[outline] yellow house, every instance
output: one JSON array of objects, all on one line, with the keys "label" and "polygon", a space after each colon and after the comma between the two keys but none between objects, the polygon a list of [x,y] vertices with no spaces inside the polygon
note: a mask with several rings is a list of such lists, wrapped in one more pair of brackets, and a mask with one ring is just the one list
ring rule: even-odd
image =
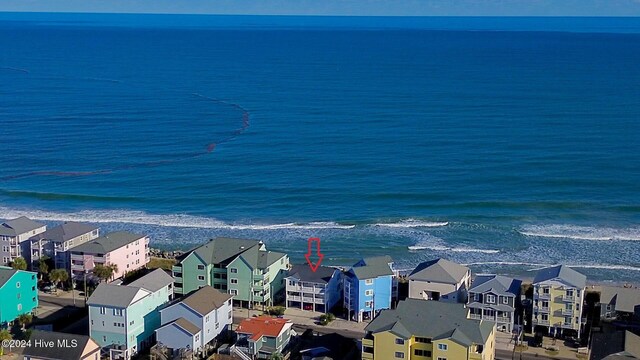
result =
[{"label": "yellow house", "polygon": [[579,337],[585,321],[582,315],[586,284],[586,276],[564,265],[560,265],[539,270],[533,282],[533,307],[532,324],[537,332],[542,329],[553,335],[575,335]]},{"label": "yellow house", "polygon": [[427,360],[493,360],[495,356],[495,323],[468,319],[465,307],[461,304],[413,299],[408,299],[399,303],[395,310],[383,310],[365,329],[366,334],[362,341],[362,360],[392,360],[396,359]]}]

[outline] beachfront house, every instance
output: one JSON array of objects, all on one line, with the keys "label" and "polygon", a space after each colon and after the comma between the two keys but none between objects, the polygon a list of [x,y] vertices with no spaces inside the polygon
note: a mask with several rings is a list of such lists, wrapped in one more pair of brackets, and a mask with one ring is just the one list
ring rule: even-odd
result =
[{"label": "beachfront house", "polygon": [[128,232],[122,231],[120,232],[113,232],[82,244],[69,250],[70,254],[70,269],[71,273],[74,278],[81,278],[85,272],[90,272],[95,265],[113,266],[115,270],[112,276],[113,279],[119,278],[128,272],[143,268],[150,261],[149,252],[149,236],[135,234]]},{"label": "beachfront house", "polygon": [[467,299],[467,294],[471,281],[471,272],[469,268],[442,258],[424,262],[418,265],[409,275],[409,298],[449,302],[466,303]]},{"label": "beachfront house", "polygon": [[235,352],[240,351],[244,354],[255,359],[269,359],[273,353],[277,353],[284,354],[291,338],[291,330],[293,323],[289,319],[275,318],[263,315],[258,317],[248,318],[242,321],[235,330],[239,338],[233,348]]},{"label": "beachfront house", "polygon": [[21,315],[34,313],[38,305],[37,274],[33,272],[17,270],[7,267],[0,267],[0,305],[0,328],[5,328]]},{"label": "beachfront house", "polygon": [[344,306],[350,319],[360,322],[373,319],[376,313],[384,309],[390,309],[392,302],[393,286],[396,273],[393,268],[393,262],[390,256],[381,256],[362,259],[346,272],[344,276]]},{"label": "beachfront house", "polygon": [[289,268],[289,259],[287,254],[267,250],[263,242],[255,240],[228,238],[215,238],[205,244],[182,255],[173,269],[173,273],[176,283],[176,292],[180,294],[187,294],[199,288],[207,285],[232,295],[235,301],[244,306],[251,304],[259,304],[272,305],[280,292],[284,292],[284,279]]},{"label": "beachfront house", "polygon": [[580,337],[585,320],[581,317],[585,294],[586,282],[586,276],[565,265],[559,265],[542,269],[537,272],[533,282],[533,305],[532,324],[536,331],[542,330],[552,336],[567,335]]},{"label": "beachfront house", "polygon": [[153,344],[153,336],[161,324],[159,309],[173,298],[173,278],[160,268],[151,272],[127,285],[116,285],[105,283],[100,283],[87,302],[89,309],[89,323],[90,335],[109,355],[109,359],[129,359],[135,354]]},{"label": "beachfront house", "polygon": [[493,322],[497,324],[497,329],[504,332],[511,332],[515,330],[516,326],[522,324],[521,320],[516,321],[517,314],[516,310],[520,308],[520,297],[522,281],[512,278],[500,275],[486,275],[482,274],[476,276],[471,285],[468,297],[468,315],[470,319],[484,320]]},{"label": "beachfront house", "polygon": [[186,297],[160,310],[161,326],[156,332],[157,341],[170,349],[174,355],[180,353],[180,349],[189,349],[196,354],[201,353],[203,349],[221,334],[225,334],[230,328],[233,321],[232,296],[215,289],[210,286],[205,286],[190,294]]},{"label": "beachfront house", "polygon": [[23,216],[15,219],[6,221],[0,224],[0,266],[7,266],[18,257],[24,257],[22,253],[28,249],[27,240],[31,237],[46,231],[46,225],[32,220]]},{"label": "beachfront house", "polygon": [[[100,346],[92,339],[85,335],[80,335],[49,331],[33,330],[26,347],[23,352],[23,360],[100,360]],[[42,344],[55,344],[55,346],[42,346]]]},{"label": "beachfront house", "polygon": [[52,260],[55,268],[66,269],[70,269],[69,260],[69,250],[76,246],[78,246],[95,239],[99,237],[99,230],[98,226],[75,222],[66,222],[57,226],[48,229],[44,232],[29,239],[29,248],[27,260],[35,269],[38,260],[46,256]]},{"label": "beachfront house", "polygon": [[640,321],[640,288],[623,287],[603,286],[601,292],[600,300],[601,314],[601,319],[606,320],[615,320]]},{"label": "beachfront house", "polygon": [[292,307],[310,311],[323,312],[328,312],[342,300],[342,273],[339,269],[322,266],[318,267],[315,272],[306,264],[302,265],[294,265],[286,278],[286,300],[285,304],[287,308]]},{"label": "beachfront house", "polygon": [[362,341],[362,360],[385,360],[394,359],[457,360],[461,359],[474,360],[493,360],[495,356],[495,340],[496,334],[495,323],[489,321],[468,319],[466,310],[462,304],[433,301],[426,301],[419,299],[408,299],[399,302],[397,308],[392,310],[384,310],[365,327],[365,335]]},{"label": "beachfront house", "polygon": [[[620,350],[613,353],[601,359],[604,360],[640,360],[640,336],[639,336],[628,330],[626,330],[624,336],[623,343],[620,344],[622,348],[615,350]],[[611,350],[617,347],[616,344],[608,344],[607,350]]]}]

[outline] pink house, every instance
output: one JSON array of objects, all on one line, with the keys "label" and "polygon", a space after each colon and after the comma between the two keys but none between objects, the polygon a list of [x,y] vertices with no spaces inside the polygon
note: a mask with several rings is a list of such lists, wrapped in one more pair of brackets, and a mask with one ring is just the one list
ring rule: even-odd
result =
[{"label": "pink house", "polygon": [[149,261],[149,237],[145,235],[139,235],[126,232],[114,232],[70,249],[70,272],[74,278],[82,278],[85,271],[90,272],[95,265],[115,265],[117,269],[112,278],[121,278],[125,273],[139,269],[145,266]]}]

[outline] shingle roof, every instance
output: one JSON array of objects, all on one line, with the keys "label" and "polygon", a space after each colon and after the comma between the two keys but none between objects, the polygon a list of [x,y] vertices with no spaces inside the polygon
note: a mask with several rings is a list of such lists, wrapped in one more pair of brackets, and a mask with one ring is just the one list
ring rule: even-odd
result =
[{"label": "shingle roof", "polygon": [[[43,359],[58,360],[70,360],[81,359],[86,346],[90,339],[88,336],[57,332],[53,332],[37,330],[33,330],[29,339],[31,346],[26,347],[23,352],[25,356]],[[67,344],[72,344],[72,340],[77,341],[77,346],[56,346],[50,347],[34,346],[36,340],[41,340],[47,343],[51,342],[57,344],[58,344],[58,340],[67,340]]]},{"label": "shingle roof", "polygon": [[438,339],[449,338],[465,346],[469,346],[473,343],[478,344],[484,344],[494,328],[494,324],[486,321],[480,321],[467,319],[467,312],[463,304],[447,303],[436,301],[428,301],[416,299],[407,299],[400,302],[395,310],[383,310],[371,323],[366,326],[365,330],[374,333],[388,331],[405,338],[416,336]]},{"label": "shingle roof", "polygon": [[393,261],[390,256],[381,256],[377,257],[364,258],[357,263],[350,269],[355,275],[360,280],[364,279],[368,279],[375,278],[381,276],[388,276],[394,274],[389,264]]},{"label": "shingle roof", "polygon": [[640,307],[640,289],[634,288],[612,287],[603,285],[600,298],[600,303],[605,304],[615,304],[615,311],[620,311],[633,313],[637,307]]},{"label": "shingle roof", "polygon": [[181,317],[171,322],[179,326],[188,332],[193,335],[195,335],[201,331],[198,327],[186,319],[182,317]]},{"label": "shingle roof", "polygon": [[228,294],[219,291],[210,286],[204,286],[186,297],[181,302],[185,304],[203,316],[210,313],[210,312],[223,306],[232,296]]},{"label": "shingle roof", "polygon": [[624,347],[624,351],[612,354],[602,359],[603,360],[629,360],[640,359],[640,336],[634,334],[630,331],[626,330],[625,333]]},{"label": "shingle roof", "polygon": [[245,251],[239,255],[246,263],[254,269],[264,269],[273,264],[279,260],[287,254],[282,253],[264,250],[260,250],[258,246],[255,246]]},{"label": "shingle roof", "polygon": [[424,262],[420,264],[413,270],[409,276],[409,279],[420,281],[428,281],[442,283],[454,284],[460,282],[468,272],[469,268],[442,258]]},{"label": "shingle roof", "polygon": [[331,279],[336,271],[340,271],[334,268],[323,266],[318,267],[314,273],[311,269],[307,264],[303,265],[294,265],[291,269],[288,274],[289,277],[294,277],[302,281],[308,282],[315,283],[327,284]]},{"label": "shingle roof", "polygon": [[98,229],[99,227],[92,225],[82,223],[74,222],[66,222],[64,223],[49,229],[44,232],[33,237],[35,239],[44,239],[56,242],[64,242],[77,237],[81,235],[86,234]]},{"label": "shingle roof", "polygon": [[0,267],[0,287],[4,286],[4,284],[18,271],[8,267]]},{"label": "shingle roof", "polygon": [[286,325],[291,323],[291,321],[287,319],[275,318],[265,315],[256,317],[244,319],[239,325],[236,330],[237,333],[247,334],[251,334],[251,339],[255,341],[260,339],[262,336],[273,337],[277,337],[283,330]]},{"label": "shingle roof", "polygon": [[88,305],[101,305],[125,308],[131,304],[141,290],[142,291],[148,293],[148,291],[142,288],[122,285],[115,285],[104,283],[100,283],[89,298],[87,302]]},{"label": "shingle roof", "polygon": [[563,281],[570,285],[574,286],[578,288],[586,288],[586,276],[571,268],[565,265],[558,265],[556,266],[544,268],[538,271],[534,279],[533,284],[537,283],[558,278]]},{"label": "shingle roof", "polygon": [[22,215],[21,217],[14,219],[6,221],[0,225],[0,235],[7,236],[15,236],[26,233],[45,226],[45,224],[34,221]]},{"label": "shingle roof", "polygon": [[134,234],[122,231],[124,232],[113,232],[73,248],[72,251],[77,252],[100,254],[104,254],[120,248],[145,237],[145,235]]},{"label": "shingle roof", "polygon": [[152,292],[155,292],[173,283],[174,281],[172,277],[168,273],[161,269],[156,269],[151,272],[136,280],[128,284],[127,286],[144,288],[145,289]]},{"label": "shingle roof", "polygon": [[258,246],[261,243],[257,240],[243,239],[219,237],[210,240],[210,241],[184,254],[177,259],[182,260],[192,253],[194,253],[204,260],[208,264],[217,264],[225,262],[229,262],[242,253],[251,248]]},{"label": "shingle roof", "polygon": [[515,295],[519,294],[522,281],[520,280],[500,275],[479,275],[475,277],[469,290],[471,292],[482,293],[490,291],[495,294],[500,295]]}]

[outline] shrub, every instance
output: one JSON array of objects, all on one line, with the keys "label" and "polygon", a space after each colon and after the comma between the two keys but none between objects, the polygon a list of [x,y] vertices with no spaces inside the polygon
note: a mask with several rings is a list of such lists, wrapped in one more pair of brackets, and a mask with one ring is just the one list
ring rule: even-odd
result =
[{"label": "shrub", "polygon": [[269,315],[276,316],[280,316],[284,315],[285,311],[285,307],[280,306],[276,306],[274,307],[270,307],[267,312],[268,312]]}]

